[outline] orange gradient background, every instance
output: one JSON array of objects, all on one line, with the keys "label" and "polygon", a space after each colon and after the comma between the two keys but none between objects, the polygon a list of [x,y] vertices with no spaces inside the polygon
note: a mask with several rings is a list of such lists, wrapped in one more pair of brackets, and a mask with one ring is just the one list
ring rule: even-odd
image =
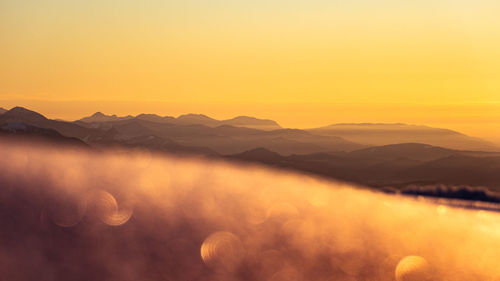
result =
[{"label": "orange gradient background", "polygon": [[500,142],[500,88],[500,2],[491,0],[465,1],[438,0],[408,1],[383,0],[379,1],[358,0],[344,1],[310,0],[203,1],[199,0],[171,1],[148,0],[142,1],[63,1],[8,0],[0,2],[0,107],[25,106],[53,118],[76,119],[97,111],[122,115],[143,113],[157,113],[163,115],[177,115],[189,112],[203,113],[219,119],[245,114],[274,119],[285,127],[312,127],[338,122],[402,122],[445,127]]}]

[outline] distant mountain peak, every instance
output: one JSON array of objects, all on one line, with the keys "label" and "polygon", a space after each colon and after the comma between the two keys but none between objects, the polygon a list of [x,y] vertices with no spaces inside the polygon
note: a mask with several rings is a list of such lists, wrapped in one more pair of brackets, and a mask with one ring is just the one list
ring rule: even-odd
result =
[{"label": "distant mountain peak", "polygon": [[85,117],[77,121],[79,121],[88,123],[99,122],[106,122],[131,119],[134,117],[130,115],[122,117],[119,117],[115,114],[111,115],[107,115],[99,111],[88,117]]},{"label": "distant mountain peak", "polygon": [[281,129],[281,126],[275,121],[268,119],[261,119],[249,116],[238,116],[231,119],[224,120],[220,121],[222,124],[234,126],[244,127],[263,130],[269,131],[270,130],[274,130]]},{"label": "distant mountain peak", "polygon": [[158,117],[162,118],[162,117],[156,114],[144,113],[142,113],[136,116],[137,117],[149,117],[147,116],[152,117]]},{"label": "distant mountain peak", "polygon": [[97,112],[95,113],[90,117],[102,117],[107,116],[101,112]]},{"label": "distant mountain peak", "polygon": [[176,120],[182,124],[204,125],[212,127],[220,124],[220,121],[203,114],[196,114],[190,113],[188,114],[184,114],[177,117]]},{"label": "distant mountain peak", "polygon": [[403,123],[336,123],[322,127],[311,129],[314,130],[345,129],[344,128],[350,129],[352,128],[365,130],[367,131],[372,130],[376,131],[377,130],[418,130],[435,131],[446,132],[452,134],[458,134],[463,135],[462,133],[448,129],[442,128],[432,127],[424,125],[411,124]]},{"label": "distant mountain peak", "polygon": [[136,119],[160,123],[167,123],[181,125],[202,125],[210,127],[216,127],[226,125],[237,127],[242,127],[268,131],[282,129],[282,127],[275,121],[268,119],[260,119],[255,117],[242,115],[230,119],[222,120],[218,120],[204,114],[189,113],[180,115],[178,117],[166,116],[161,116],[156,114],[146,113],[142,113],[135,116],[136,117],[130,115],[121,117],[116,115],[106,115],[101,112],[97,112],[92,115],[78,120],[81,122],[92,123],[109,122],[123,120]]},{"label": "distant mountain peak", "polygon": [[37,113],[35,112],[20,106],[17,106],[12,108],[8,111],[13,112],[26,112]]},{"label": "distant mountain peak", "polygon": [[[255,117],[242,115],[240,116],[238,116],[231,119],[229,120],[263,120],[265,119],[259,119]],[[267,121],[273,121],[271,120],[265,120]]]},{"label": "distant mountain peak", "polygon": [[341,123],[318,128],[310,129],[308,131],[316,134],[330,136],[338,136],[351,141],[372,146],[377,146],[400,143],[422,143],[447,148],[465,150],[499,151],[500,148],[490,142],[477,138],[471,137],[459,132],[449,129],[432,127],[423,125],[415,125],[399,123]]},{"label": "distant mountain peak", "polygon": [[2,117],[7,118],[26,118],[32,120],[46,120],[48,119],[44,116],[34,111],[29,110],[23,107],[21,107],[17,106],[5,112],[2,116]]},{"label": "distant mountain peak", "polygon": [[2,114],[6,112],[7,112],[7,110],[3,108],[0,107],[0,114]]},{"label": "distant mountain peak", "polygon": [[216,120],[206,115],[202,114],[187,113],[189,114],[184,114],[177,117],[177,119],[195,118],[204,119],[214,120],[214,121]]},{"label": "distant mountain peak", "polygon": [[137,119],[149,121],[153,122],[164,123],[173,123],[175,122],[175,118],[170,116],[163,116],[163,117],[156,114],[149,114],[144,113],[137,115],[135,118]]}]

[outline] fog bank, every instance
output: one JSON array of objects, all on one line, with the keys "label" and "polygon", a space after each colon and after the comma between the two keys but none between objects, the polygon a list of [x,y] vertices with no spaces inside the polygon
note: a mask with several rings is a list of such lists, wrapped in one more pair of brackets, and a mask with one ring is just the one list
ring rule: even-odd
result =
[{"label": "fog bank", "polygon": [[492,212],[454,208],[395,195],[372,192],[347,185],[255,166],[243,166],[199,158],[180,158],[156,155],[143,151],[113,151],[95,152],[24,144],[0,143],[0,271],[4,280],[260,280],[348,281],[389,280],[498,280],[500,276],[500,214]]}]

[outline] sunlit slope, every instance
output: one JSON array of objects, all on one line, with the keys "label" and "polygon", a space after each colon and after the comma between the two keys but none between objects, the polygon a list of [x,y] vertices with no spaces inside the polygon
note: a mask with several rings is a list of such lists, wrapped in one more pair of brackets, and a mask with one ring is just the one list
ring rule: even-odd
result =
[{"label": "sunlit slope", "polygon": [[193,159],[158,157],[149,153],[103,152],[98,154],[73,150],[0,143],[0,259],[2,266],[2,276],[8,280],[303,280],[416,280],[498,280],[500,271],[497,265],[500,255],[499,214],[482,211],[456,209],[368,191],[337,183],[329,183],[302,176],[280,173],[267,169]]}]

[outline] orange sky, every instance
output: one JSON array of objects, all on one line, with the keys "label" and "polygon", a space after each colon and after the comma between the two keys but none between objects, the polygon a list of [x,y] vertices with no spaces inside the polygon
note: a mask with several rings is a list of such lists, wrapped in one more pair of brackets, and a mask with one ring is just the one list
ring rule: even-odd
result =
[{"label": "orange sky", "polygon": [[358,0],[344,1],[310,0],[205,1],[201,0],[171,1],[167,0],[121,1],[5,0],[0,6],[0,107],[26,106],[52,117],[73,119],[99,111],[120,114],[151,112],[169,116],[190,112],[204,113],[220,119],[242,114],[274,119],[288,127],[309,127],[338,122],[403,122],[447,127],[485,138],[500,140],[500,68],[500,2],[492,0],[464,1],[438,0],[406,1],[384,0],[378,1]]}]

